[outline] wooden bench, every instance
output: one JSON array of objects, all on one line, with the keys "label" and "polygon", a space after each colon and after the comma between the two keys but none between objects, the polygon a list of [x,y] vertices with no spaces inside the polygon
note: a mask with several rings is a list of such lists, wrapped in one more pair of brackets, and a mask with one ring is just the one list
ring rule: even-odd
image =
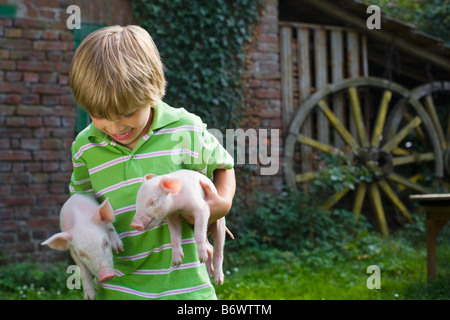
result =
[{"label": "wooden bench", "polygon": [[434,279],[436,275],[436,237],[450,218],[450,194],[428,194],[424,195],[411,195],[410,199],[425,207],[426,213],[426,232],[427,254],[427,276],[428,280]]}]

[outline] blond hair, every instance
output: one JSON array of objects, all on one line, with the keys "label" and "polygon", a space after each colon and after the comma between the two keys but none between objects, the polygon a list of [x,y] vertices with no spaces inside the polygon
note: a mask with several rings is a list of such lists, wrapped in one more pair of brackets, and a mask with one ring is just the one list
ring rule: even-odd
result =
[{"label": "blond hair", "polygon": [[110,119],[115,116],[120,116],[128,114],[150,104],[153,106],[164,96],[166,83],[164,76],[163,65],[157,48],[148,32],[138,26],[129,25],[124,27],[118,26],[106,27],[93,32],[86,37],[77,49],[72,61],[70,75],[70,85],[76,100],[92,117]]}]

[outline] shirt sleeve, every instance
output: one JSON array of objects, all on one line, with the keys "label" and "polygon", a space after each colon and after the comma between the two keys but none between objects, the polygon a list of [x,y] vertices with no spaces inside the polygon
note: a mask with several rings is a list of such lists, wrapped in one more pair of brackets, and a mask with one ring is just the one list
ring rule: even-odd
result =
[{"label": "shirt sleeve", "polygon": [[212,178],[213,172],[217,169],[232,169],[234,165],[234,160],[224,147],[220,143],[215,136],[208,131],[204,123],[200,139],[201,139],[200,144],[201,148],[200,149],[201,164],[199,163],[196,170],[204,174],[209,178]]},{"label": "shirt sleeve", "polygon": [[72,157],[73,171],[69,187],[70,195],[81,193],[93,193],[94,191],[92,187],[91,181],[87,165],[82,157],[76,157],[78,151],[76,147],[75,141],[72,145]]}]

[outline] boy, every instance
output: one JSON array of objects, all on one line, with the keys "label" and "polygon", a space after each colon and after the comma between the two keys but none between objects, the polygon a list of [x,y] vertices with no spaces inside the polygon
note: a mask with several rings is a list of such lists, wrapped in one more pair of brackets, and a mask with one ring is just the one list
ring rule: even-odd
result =
[{"label": "boy", "polygon": [[88,35],[76,51],[71,66],[70,85],[79,104],[85,108],[92,118],[92,123],[78,135],[72,146],[73,172],[70,185],[70,193],[93,193],[101,203],[107,196],[115,212],[114,225],[124,244],[125,251],[114,256],[115,279],[103,284],[96,281],[97,299],[216,299],[214,289],[210,284],[205,265],[199,263],[191,226],[183,221],[182,236],[183,249],[185,256],[181,265],[174,269],[171,265],[170,235],[166,221],[154,229],[138,232],[130,226],[135,210],[136,195],[145,174],[150,173],[161,175],[181,169],[196,170],[213,179],[218,192],[218,196],[203,186],[211,212],[210,223],[226,215],[230,209],[236,188],[233,166],[233,159],[209,132],[199,118],[181,108],[173,108],[162,102],[166,84],[159,52],[149,34],[138,26],[113,26],[100,29]]}]

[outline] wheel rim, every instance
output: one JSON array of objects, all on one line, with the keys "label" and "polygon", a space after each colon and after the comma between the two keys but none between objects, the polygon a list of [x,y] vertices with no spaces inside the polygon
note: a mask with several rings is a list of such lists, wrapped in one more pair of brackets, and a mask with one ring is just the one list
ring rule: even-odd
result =
[{"label": "wheel rim", "polygon": [[[310,163],[305,166],[307,152],[327,153],[338,155],[353,154],[358,165],[375,164],[376,171],[381,173],[370,183],[361,182],[355,188],[353,200],[353,210],[359,217],[366,194],[370,199],[381,233],[387,237],[389,233],[382,201],[380,190],[386,200],[403,214],[409,222],[413,221],[410,213],[403,201],[398,197],[392,186],[399,185],[420,193],[428,193],[432,191],[397,172],[398,168],[422,162],[432,162],[434,166],[434,175],[441,178],[443,174],[443,157],[438,138],[431,120],[421,103],[411,95],[411,92],[402,86],[384,79],[369,77],[347,79],[338,83],[329,85],[311,95],[298,109],[291,122],[285,145],[285,180],[294,190],[298,190],[299,186],[313,180],[316,174]],[[393,94],[396,100],[403,100],[415,113],[415,117],[399,128],[385,128]],[[420,129],[425,131],[429,144],[427,152],[401,154],[399,146],[412,131]],[[367,115],[362,112],[362,103],[370,102],[370,93],[366,93],[369,98],[362,99],[360,92],[372,88],[381,93],[372,119],[367,120]],[[332,195],[331,199],[324,204],[324,208],[331,208],[351,190],[348,188]],[[344,108],[348,116],[346,122],[336,113],[343,113],[336,108],[337,104],[335,99],[336,95],[344,95],[340,99],[346,102]],[[321,135],[322,127],[311,130],[311,121],[323,124],[328,123],[329,132]],[[301,161],[300,167],[296,162],[300,157]],[[390,136],[385,132],[391,130]]]}]

